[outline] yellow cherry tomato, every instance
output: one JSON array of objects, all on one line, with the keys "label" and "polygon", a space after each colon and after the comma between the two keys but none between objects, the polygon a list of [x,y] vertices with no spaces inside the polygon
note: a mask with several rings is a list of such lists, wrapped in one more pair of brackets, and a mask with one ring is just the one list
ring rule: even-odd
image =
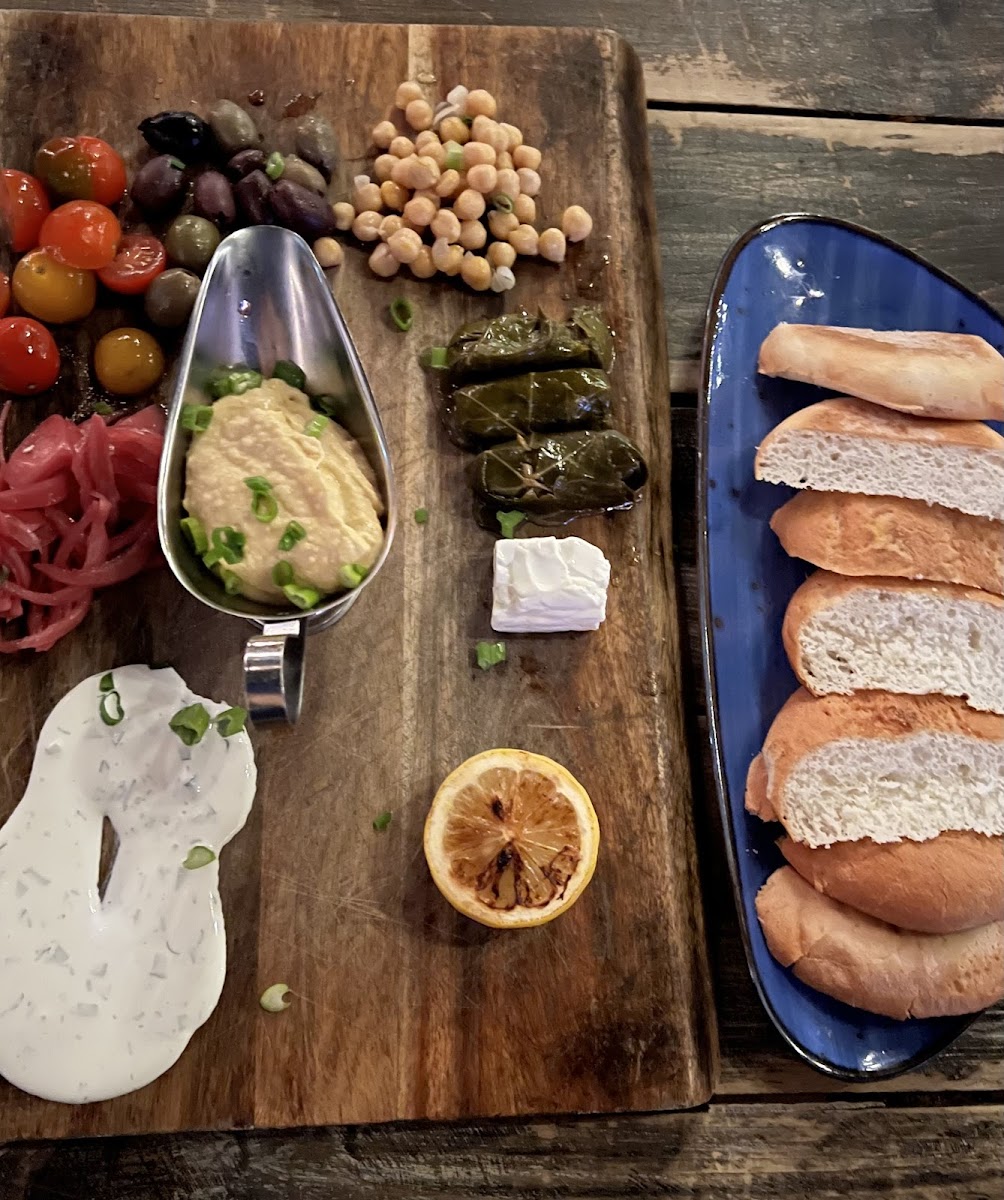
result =
[{"label": "yellow cherry tomato", "polygon": [[93,272],[67,266],[59,262],[46,250],[40,248],[23,255],[13,271],[12,290],[17,303],[30,315],[48,324],[57,324],[81,320],[93,310],[96,300],[96,280]]},{"label": "yellow cherry tomato", "polygon": [[119,395],[134,395],[147,391],[159,381],[165,370],[164,356],[156,340],[147,332],[133,328],[119,328],[103,336],[97,344],[94,355],[94,367],[98,380],[107,391]]}]

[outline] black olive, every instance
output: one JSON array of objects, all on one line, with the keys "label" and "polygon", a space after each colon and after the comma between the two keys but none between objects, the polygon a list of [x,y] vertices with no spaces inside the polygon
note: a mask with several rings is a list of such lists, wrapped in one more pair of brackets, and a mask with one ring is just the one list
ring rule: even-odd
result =
[{"label": "black olive", "polygon": [[192,112],[166,111],[143,120],[138,127],[145,140],[157,152],[176,156],[188,164],[202,161],[211,156],[215,149],[215,143],[208,123]]},{"label": "black olive", "polygon": [[194,274],[179,268],[173,268],[165,271],[154,279],[145,293],[144,305],[147,316],[156,325],[167,328],[175,328],[184,324],[188,319],[199,292],[200,281]]},{"label": "black olive", "polygon": [[231,184],[220,172],[209,170],[199,175],[195,181],[193,192],[193,212],[198,216],[206,218],[221,227],[231,226],[235,218],[235,201]]},{"label": "black olive", "polygon": [[272,188],[269,194],[269,202],[278,223],[294,231],[312,243],[321,237],[331,235],[336,228],[332,207],[326,200],[298,184],[281,178]]},{"label": "black olive", "polygon": [[181,161],[165,153],[152,159],[137,172],[130,189],[130,196],[137,205],[149,214],[161,215],[179,207],[184,197],[184,166]]},{"label": "black olive", "polygon": [[232,179],[239,180],[253,171],[258,170],[264,171],[267,160],[267,155],[263,150],[256,148],[248,148],[237,153],[227,163],[226,170]]},{"label": "black olive", "polygon": [[254,170],[238,181],[234,188],[237,204],[246,221],[251,225],[274,224],[269,204],[269,194],[272,189],[272,183],[262,170]]},{"label": "black olive", "polygon": [[338,145],[336,136],[328,121],[316,114],[312,114],[300,120],[295,132],[295,148],[298,155],[321,172],[326,180],[330,180],[336,168],[338,157]]}]

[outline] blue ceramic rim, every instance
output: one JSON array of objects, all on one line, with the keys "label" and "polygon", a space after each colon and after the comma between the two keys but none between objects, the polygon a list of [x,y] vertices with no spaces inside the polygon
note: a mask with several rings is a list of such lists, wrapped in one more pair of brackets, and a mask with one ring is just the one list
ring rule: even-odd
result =
[{"label": "blue ceramic rim", "polygon": [[1002,317],[993,307],[952,276],[918,254],[890,238],[852,222],[811,213],[781,213],[748,229],[732,243],[719,265],[708,302],[703,335],[698,402],[698,468],[697,472],[698,564],[702,658],[713,772],[736,910],[748,970],[760,1000],[778,1033],[798,1057],[823,1075],[848,1082],[875,1082],[893,1079],[925,1063],[948,1047],[980,1016],[979,1012],[960,1018],[956,1029],[908,1060],[883,1070],[867,1071],[841,1068],[811,1053],[790,1036],[777,1015],[761,983],[756,967],[744,907],[738,863],[738,854],[720,734],[717,685],[714,667],[714,636],[711,606],[707,468],[709,427],[711,350],[716,328],[719,303],[738,256],[749,243],[778,226],[795,223],[813,223],[840,228],[869,239],[903,255],[952,286],[998,321]]}]

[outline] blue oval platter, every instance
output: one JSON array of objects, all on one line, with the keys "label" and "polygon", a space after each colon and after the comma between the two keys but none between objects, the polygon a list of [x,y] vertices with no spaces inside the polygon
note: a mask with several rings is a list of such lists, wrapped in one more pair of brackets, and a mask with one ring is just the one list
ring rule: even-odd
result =
[{"label": "blue oval platter", "polygon": [[948,1044],[971,1023],[972,1017],[895,1021],[846,1006],[805,986],[770,956],[755,913],[755,894],[782,860],[774,843],[781,829],[744,812],[745,774],[779,708],[798,686],[782,648],[781,623],[790,596],[812,568],[787,556],[768,524],[771,514],[795,492],[753,479],[755,449],[770,429],[792,412],[831,394],[811,386],[757,376],[758,347],[769,331],[780,322],[866,327],[881,330],[935,330],[976,334],[1004,352],[1004,322],[999,314],[940,270],[877,234],[841,221],[801,214],[776,217],[742,236],[727,254],[717,277],[708,310],[701,381],[699,495],[703,641],[711,736],[719,800],[749,967],[765,1007],[781,1034],[801,1057],[826,1074],[853,1080],[884,1079],[915,1067]]}]

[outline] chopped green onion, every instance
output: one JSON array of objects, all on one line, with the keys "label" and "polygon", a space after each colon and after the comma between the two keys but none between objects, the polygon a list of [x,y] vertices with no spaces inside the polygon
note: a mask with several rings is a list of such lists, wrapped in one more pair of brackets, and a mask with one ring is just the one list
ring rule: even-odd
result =
[{"label": "chopped green onion", "polygon": [[102,676],[99,682],[99,693],[104,694],[116,690],[114,685],[113,674],[110,672]]},{"label": "chopped green onion", "polygon": [[193,870],[201,868],[208,865],[216,860],[217,856],[212,850],[205,846],[201,845],[196,845],[190,849],[183,862],[183,867],[188,870]]},{"label": "chopped green onion", "polygon": [[280,360],[275,363],[272,374],[272,378],[277,378],[285,382],[295,389],[302,391],[306,391],[306,376],[302,369],[294,362],[290,360]]},{"label": "chopped green onion", "polygon": [[190,432],[205,432],[211,423],[213,412],[212,406],[204,405],[188,404],[183,407],[180,420],[182,428]]},{"label": "chopped green onion", "polygon": [[124,712],[118,690],[109,690],[102,695],[99,706],[99,714],[103,723],[108,726],[116,726],[124,719]]},{"label": "chopped green onion", "polygon": [[211,538],[212,548],[202,557],[206,567],[211,567],[221,560],[231,565],[242,560],[246,539],[243,533],[231,527],[216,527],[212,532]]},{"label": "chopped green onion", "polygon": [[522,522],[526,520],[526,514],[518,510],[504,511],[496,513],[496,517],[501,528],[502,533],[505,538],[513,538],[516,529]]},{"label": "chopped green onion", "polygon": [[463,170],[463,161],[462,146],[454,140],[446,141],[443,146],[445,153],[444,169],[451,169],[459,172]]},{"label": "chopped green onion", "polygon": [[217,730],[221,737],[228,738],[242,731],[245,727],[247,716],[247,710],[239,706],[232,706],[217,715],[214,720]]},{"label": "chopped green onion", "polygon": [[386,830],[391,823],[393,815],[390,811],[383,811],[372,822],[374,830],[381,832]]},{"label": "chopped green onion", "polygon": [[482,670],[487,670],[494,666],[506,661],[507,656],[506,645],[502,642],[479,641],[476,648],[477,664]]},{"label": "chopped green onion", "polygon": [[93,412],[102,416],[109,416],[113,414],[115,410],[112,406],[105,401],[99,400],[93,404]]},{"label": "chopped green onion", "polygon": [[221,568],[221,576],[224,586],[225,591],[227,595],[241,595],[242,593],[240,577],[235,572]]},{"label": "chopped green onion", "polygon": [[200,702],[181,709],[170,718],[169,726],[186,746],[191,746],[200,742],[209,728],[210,722],[209,712]]},{"label": "chopped green onion", "polygon": [[514,205],[512,199],[508,194],[502,193],[498,193],[492,197],[492,204],[495,209],[504,213],[512,213]]},{"label": "chopped green onion", "polygon": [[428,523],[429,517],[429,510],[424,507],[415,508],[414,515],[414,519],[417,525],[424,525]]},{"label": "chopped green onion", "polygon": [[231,394],[240,395],[261,385],[262,381],[261,373],[243,365],[237,365],[230,367],[221,367],[212,372],[207,380],[206,389],[215,400]]},{"label": "chopped green onion", "polygon": [[357,564],[347,564],[340,569],[339,578],[344,587],[349,588],[355,588],[361,583],[368,573],[368,568]]},{"label": "chopped green onion", "polygon": [[180,526],[183,533],[197,554],[204,555],[209,548],[209,541],[202,523],[197,518],[189,516],[181,519]]},{"label": "chopped green onion", "polygon": [[473,117],[469,116],[464,116],[460,118],[466,126],[471,127],[473,123]]},{"label": "chopped green onion", "polygon": [[283,588],[294,581],[294,574],[292,566],[288,561],[281,560],[273,566],[271,573],[271,577],[274,584],[279,588]]},{"label": "chopped green onion", "polygon": [[346,404],[344,397],[337,397],[331,394],[322,394],[311,397],[311,403],[332,420],[341,421],[345,414]]},{"label": "chopped green onion", "polygon": [[278,543],[278,549],[282,552],[289,552],[300,541],[306,537],[306,530],[303,525],[294,520],[288,523],[283,534]]},{"label": "chopped green onion", "polygon": [[260,523],[269,523],[275,519],[278,514],[278,503],[273,495],[266,493],[256,493],[253,498],[252,509],[253,514]]},{"label": "chopped green onion", "polygon": [[448,354],[447,347],[428,347],[420,356],[420,364],[423,368],[436,370],[445,369],[448,364]]},{"label": "chopped green onion", "polygon": [[173,156],[169,158],[169,165],[177,170],[185,170],[185,164],[179,159]]},{"label": "chopped green onion", "polygon": [[262,493],[266,494],[272,491],[272,484],[262,476],[253,476],[244,478],[245,485],[254,493]]},{"label": "chopped green onion", "polygon": [[270,986],[261,994],[259,1002],[262,1009],[270,1013],[277,1013],[289,1007],[291,1003],[285,998],[290,990],[286,984],[278,983]]},{"label": "chopped green onion", "polygon": [[314,588],[291,583],[283,586],[282,591],[289,601],[301,610],[309,610],[317,605],[320,599],[320,593]]},{"label": "chopped green onion", "polygon": [[412,329],[414,317],[414,308],[406,298],[398,297],[391,302],[389,311],[393,322],[400,331],[407,332]]},{"label": "chopped green onion", "polygon": [[265,167],[265,173],[273,181],[277,180],[283,175],[285,167],[284,157],[280,152],[274,151],[268,157]]},{"label": "chopped green onion", "polygon": [[325,416],[318,414],[311,418],[306,424],[303,431],[306,436],[319,438],[326,427],[328,423],[329,419]]}]

